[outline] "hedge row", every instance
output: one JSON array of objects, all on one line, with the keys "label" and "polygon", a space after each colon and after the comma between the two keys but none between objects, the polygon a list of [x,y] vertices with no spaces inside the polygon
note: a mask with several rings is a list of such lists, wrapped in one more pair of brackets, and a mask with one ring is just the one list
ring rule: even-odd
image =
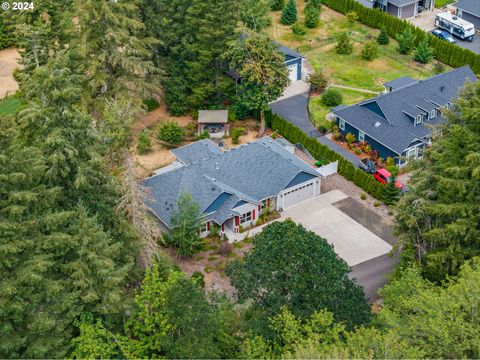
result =
[{"label": "hedge row", "polygon": [[[390,37],[395,38],[397,34],[402,33],[408,26],[416,36],[416,43],[420,42],[426,34],[424,31],[408,22],[376,9],[366,8],[355,0],[323,0],[322,3],[335,11],[345,14],[351,11],[356,11],[359,21],[370,27],[379,29],[385,27]],[[434,55],[437,60],[456,68],[466,65],[470,66],[474,73],[480,73],[480,56],[469,50],[447,42],[428,34],[430,44],[434,50]]]},{"label": "hedge row", "polygon": [[303,144],[310,154],[317,159],[326,160],[330,162],[338,161],[338,173],[343,176],[348,180],[353,182],[367,193],[380,200],[382,197],[385,186],[378,182],[370,175],[357,168],[350,162],[337,153],[330,149],[325,145],[319,142],[315,138],[311,138],[299,128],[267,110],[265,117],[267,126],[271,128],[289,141],[294,144],[300,143]]}]

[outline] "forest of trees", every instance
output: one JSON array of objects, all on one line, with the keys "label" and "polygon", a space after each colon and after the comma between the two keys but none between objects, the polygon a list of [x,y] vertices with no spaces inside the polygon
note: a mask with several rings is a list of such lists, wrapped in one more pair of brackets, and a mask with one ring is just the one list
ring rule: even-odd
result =
[{"label": "forest of trees", "polygon": [[[421,163],[413,172],[409,192],[396,204],[395,228],[403,249],[401,261],[388,286],[381,290],[384,305],[373,314],[361,287],[348,277],[349,267],[338,258],[325,240],[290,221],[271,223],[253,242],[254,248],[242,259],[234,262],[226,269],[237,292],[235,300],[205,288],[202,280],[185,274],[156,246],[159,234],[151,228],[141,206],[142,194],[131,174],[131,123],[145,111],[142,100],[161,93],[172,115],[230,104],[239,113],[265,109],[270,97],[276,96],[287,83],[275,46],[262,30],[270,23],[270,3],[265,0],[81,0],[41,0],[33,11],[3,14],[0,23],[0,46],[14,45],[21,50],[22,70],[15,75],[20,87],[18,94],[26,104],[17,115],[0,116],[0,358],[474,358],[480,357],[480,119],[480,85],[469,84],[435,136]],[[233,63],[247,79],[242,96],[235,96],[234,82],[224,74]],[[263,71],[256,72],[241,64],[252,63]]]}]

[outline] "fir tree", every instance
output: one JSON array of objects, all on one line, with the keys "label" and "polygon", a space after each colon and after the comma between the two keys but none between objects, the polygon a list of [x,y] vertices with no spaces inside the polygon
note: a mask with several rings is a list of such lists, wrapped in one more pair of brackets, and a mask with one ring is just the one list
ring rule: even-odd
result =
[{"label": "fir tree", "polygon": [[387,32],[385,27],[381,27],[379,35],[377,39],[377,43],[380,45],[388,45],[390,40]]},{"label": "fir tree", "polygon": [[316,5],[314,1],[309,1],[305,7],[304,11],[305,15],[305,26],[309,28],[314,28],[318,26],[320,18],[320,6]]},{"label": "fir tree", "polygon": [[271,24],[270,7],[268,0],[243,0],[241,4],[241,19],[242,23],[246,25],[250,30],[260,31],[267,27]]},{"label": "fir tree", "polygon": [[467,85],[457,102],[455,110],[447,114],[447,123],[441,127],[441,136],[435,135],[432,140],[432,146],[426,150],[421,165],[409,182],[410,191],[399,201],[396,229],[406,248],[416,250],[403,252],[406,261],[410,253],[417,260],[425,277],[439,282],[449,275],[457,274],[463,262],[480,254],[478,243],[480,236],[480,212],[479,208],[480,200],[479,161],[480,143],[477,138],[480,131],[478,117],[480,98],[480,85]]},{"label": "fir tree", "polygon": [[283,8],[280,21],[282,25],[290,25],[294,24],[297,20],[297,7],[296,0],[288,0],[288,1],[287,5]]},{"label": "fir tree", "polygon": [[416,36],[412,33],[412,31],[410,27],[406,27],[402,34],[397,34],[396,40],[397,38],[398,44],[398,50],[400,54],[408,54],[414,48]]},{"label": "fir tree", "polygon": [[391,205],[395,204],[398,200],[400,196],[400,191],[396,186],[396,176],[392,174],[391,178],[390,179],[383,192],[383,200],[387,205]]},{"label": "fir tree", "polygon": [[429,63],[433,57],[433,50],[430,46],[429,43],[428,38],[426,35],[415,50],[414,56],[414,60],[420,63],[425,64]]},{"label": "fir tree", "polygon": [[353,45],[347,32],[343,32],[338,35],[337,44],[335,49],[336,49],[337,54],[342,54],[347,55],[352,53],[353,51]]}]

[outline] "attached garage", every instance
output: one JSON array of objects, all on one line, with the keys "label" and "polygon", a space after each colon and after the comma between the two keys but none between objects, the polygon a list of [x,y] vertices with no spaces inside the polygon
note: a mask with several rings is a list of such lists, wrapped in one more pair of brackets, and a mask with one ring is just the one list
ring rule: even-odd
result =
[{"label": "attached garage", "polygon": [[314,195],[314,183],[310,183],[290,191],[283,193],[284,200],[283,198],[284,209],[299,202],[312,198]]},{"label": "attached garage", "polygon": [[287,66],[289,73],[289,78],[291,82],[297,81],[298,73],[298,66],[295,62],[295,64],[289,65]]},{"label": "attached garage", "polygon": [[319,177],[314,177],[313,175],[302,172],[293,179],[289,185],[279,195],[277,203],[277,208],[282,209],[288,208],[288,207],[298,203],[314,197],[320,194],[320,187],[321,185]]}]

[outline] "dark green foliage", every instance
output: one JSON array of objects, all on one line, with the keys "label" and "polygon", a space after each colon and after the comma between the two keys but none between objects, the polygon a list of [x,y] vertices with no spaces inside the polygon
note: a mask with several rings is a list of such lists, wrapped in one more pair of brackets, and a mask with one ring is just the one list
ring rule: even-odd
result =
[{"label": "dark green foliage", "polygon": [[272,11],[279,11],[283,9],[285,5],[285,0],[270,0],[270,7]]},{"label": "dark green foliage", "polygon": [[415,50],[414,57],[415,61],[420,62],[418,63],[426,64],[430,62],[433,57],[433,50],[430,46],[429,43],[428,38],[426,35]]},{"label": "dark green foliage", "polygon": [[320,71],[317,71],[310,75],[309,79],[308,79],[311,86],[311,90],[314,91],[320,92],[320,93],[324,92],[328,85],[328,80],[324,74]]},{"label": "dark green foliage", "polygon": [[291,26],[292,32],[297,35],[305,35],[306,33],[306,29],[304,25],[300,23],[297,22]]},{"label": "dark green foliage", "polygon": [[7,38],[6,31],[4,25],[2,16],[0,16],[0,50],[6,47],[7,47]]},{"label": "dark green foliage", "polygon": [[254,238],[252,251],[246,254],[243,260],[232,263],[227,269],[227,273],[237,291],[237,295],[240,301],[252,300],[254,304],[260,308],[266,316],[275,315],[284,306],[297,316],[307,318],[315,312],[325,308],[333,312],[337,321],[343,321],[350,326],[368,323],[370,316],[370,308],[361,287],[346,276],[350,270],[347,264],[337,257],[331,246],[323,239],[314,233],[291,221],[273,223],[265,227],[262,232]]},{"label": "dark green foliage", "polygon": [[309,28],[315,28],[319,25],[320,17],[321,7],[314,2],[316,1],[309,1],[305,7],[304,12],[305,17],[304,18],[304,22],[306,27]]},{"label": "dark green foliage", "polygon": [[205,286],[205,280],[203,272],[199,271],[194,271],[192,274],[191,278],[193,282],[201,288],[203,289]]},{"label": "dark green foliage", "polygon": [[392,173],[390,180],[390,181],[385,187],[383,194],[383,200],[387,205],[391,205],[395,204],[398,200],[400,196],[400,190],[395,186],[396,178]]},{"label": "dark green foliage", "polygon": [[260,31],[267,27],[271,24],[270,5],[268,0],[243,0],[243,4],[241,8],[241,20],[243,24],[247,26],[250,30]]},{"label": "dark green foliage", "polygon": [[457,274],[463,262],[480,254],[478,243],[480,236],[480,220],[479,199],[480,189],[479,166],[480,142],[478,136],[480,132],[478,117],[480,94],[480,85],[469,85],[459,98],[454,112],[447,114],[448,123],[441,129],[443,136],[433,138],[432,147],[427,149],[420,168],[415,172],[409,183],[410,191],[399,201],[396,228],[406,247],[413,247],[416,251],[416,258],[425,277],[433,281],[443,281],[448,275]]},{"label": "dark green foliage", "polygon": [[159,108],[160,104],[159,105],[158,101],[154,98],[143,99],[143,103],[146,107],[148,112],[150,112],[158,108]]},{"label": "dark green foliage", "polygon": [[125,330],[121,335],[108,330],[100,320],[95,321],[90,317],[83,317],[79,324],[80,334],[74,339],[72,357],[77,358],[160,358],[183,359],[206,358],[210,359],[223,358],[232,358],[238,346],[233,327],[234,314],[231,306],[225,298],[213,294],[210,299],[198,284],[181,273],[167,268],[156,262],[147,270],[140,291],[135,296],[135,306],[131,315],[125,326]]},{"label": "dark green foliage", "polygon": [[337,106],[341,104],[343,100],[343,97],[339,90],[331,88],[324,92],[321,99],[322,103],[326,106],[333,107]]},{"label": "dark green foliage", "polygon": [[243,134],[244,130],[240,128],[233,128],[231,131],[231,136],[233,145],[234,144],[239,144],[239,137]]},{"label": "dark green foliage", "polygon": [[[361,5],[357,0],[324,0],[323,4],[336,11],[345,14],[353,10],[359,15],[359,21],[371,27],[379,29],[383,27],[387,30],[389,36],[394,38],[401,33],[407,28],[410,28],[416,39],[415,44],[416,46],[425,35],[424,31],[401,19],[396,18],[386,13],[374,9],[370,9]],[[448,43],[429,34],[430,45],[434,50],[436,59],[444,63],[454,67],[469,65],[472,69],[474,73],[480,73],[480,56],[467,49],[461,48],[454,44]]]},{"label": "dark green foliage", "polygon": [[294,24],[297,20],[297,7],[296,0],[288,0],[287,5],[283,8],[280,20],[281,24],[286,25],[290,25]]},{"label": "dark green foliage", "polygon": [[169,234],[165,234],[165,240],[167,244],[175,246],[177,254],[183,257],[187,257],[192,255],[199,249],[201,242],[199,235],[201,225],[200,220],[201,212],[198,204],[193,200],[189,194],[181,194],[177,202],[176,207],[171,209],[172,213],[171,219],[171,230]]},{"label": "dark green foliage", "polygon": [[162,124],[158,132],[158,138],[163,141],[173,144],[178,144],[182,142],[184,135],[184,131],[175,121],[169,121]]},{"label": "dark green foliage", "polygon": [[362,49],[361,54],[362,59],[369,61],[374,60],[378,55],[378,47],[377,42],[373,41],[367,41],[364,45]]},{"label": "dark green foliage", "polygon": [[335,48],[337,53],[347,55],[352,53],[353,51],[353,45],[347,32],[341,32],[337,37],[337,44]]},{"label": "dark green foliage", "polygon": [[383,26],[380,30],[379,36],[377,38],[377,43],[380,45],[388,45],[390,40],[390,39],[386,30]]},{"label": "dark green foliage", "polygon": [[149,129],[145,129],[140,132],[137,143],[137,150],[139,154],[144,154],[148,153],[151,149],[152,145],[150,135],[151,137],[151,133]]}]

